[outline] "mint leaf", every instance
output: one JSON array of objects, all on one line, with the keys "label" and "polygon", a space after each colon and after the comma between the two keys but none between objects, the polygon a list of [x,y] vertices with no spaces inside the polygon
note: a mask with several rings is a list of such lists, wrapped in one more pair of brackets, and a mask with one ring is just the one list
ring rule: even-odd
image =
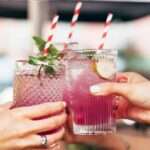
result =
[{"label": "mint leaf", "polygon": [[32,65],[38,65],[31,59],[27,62]]},{"label": "mint leaf", "polygon": [[38,47],[40,51],[43,51],[46,43],[46,41],[42,39],[42,38],[37,36],[33,36],[33,39]]},{"label": "mint leaf", "polygon": [[29,58],[28,63],[32,65],[38,65],[35,57],[31,56],[29,56]]},{"label": "mint leaf", "polygon": [[42,61],[38,59],[38,58],[33,56],[29,56],[29,60],[28,63],[32,65],[38,65],[42,63]]},{"label": "mint leaf", "polygon": [[51,66],[44,66],[44,72],[48,73],[49,74],[53,73],[54,71],[53,67]]},{"label": "mint leaf", "polygon": [[52,45],[49,49],[49,54],[54,55],[58,55],[58,49],[53,46]]},{"label": "mint leaf", "polygon": [[84,55],[89,59],[93,59],[94,57],[95,52],[93,51],[85,51],[87,52],[82,52],[83,56]]},{"label": "mint leaf", "polygon": [[37,58],[38,60],[42,61],[46,61],[47,60],[47,56],[41,56]]},{"label": "mint leaf", "polygon": [[57,58],[59,56],[55,55],[49,55],[48,54],[47,59],[50,64],[54,64],[54,62]]},{"label": "mint leaf", "polygon": [[29,60],[28,62],[29,64],[38,66],[40,65],[39,71],[39,75],[42,68],[43,69],[45,73],[52,74],[50,73],[56,72],[61,70],[61,66],[58,64],[56,60],[58,59],[58,57],[59,53],[57,48],[56,48],[52,45],[50,45],[49,49],[49,53],[46,55],[44,55],[44,49],[46,42],[46,41],[42,39],[43,38],[37,36],[33,36],[33,39],[35,42],[40,51],[40,54],[35,56],[29,56]]}]

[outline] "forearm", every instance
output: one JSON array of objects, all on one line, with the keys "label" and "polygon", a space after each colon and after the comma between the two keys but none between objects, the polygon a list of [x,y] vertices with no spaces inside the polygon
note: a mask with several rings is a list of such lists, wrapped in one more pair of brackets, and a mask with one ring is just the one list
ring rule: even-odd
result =
[{"label": "forearm", "polygon": [[81,143],[87,145],[91,145],[95,146],[99,148],[104,148],[110,150],[149,150],[150,148],[150,139],[148,138],[140,137],[130,136],[118,134],[113,134],[111,135],[105,135],[95,136],[91,136],[91,138],[88,137],[90,136],[78,136],[76,137],[74,142],[77,143]]},{"label": "forearm", "polygon": [[75,136],[74,141],[73,139],[73,143],[77,143],[81,144],[79,143],[83,144],[93,146],[100,148],[102,148],[110,150],[125,150],[124,147],[124,141],[121,139],[120,138],[117,134],[109,134],[107,135],[99,135],[95,136],[97,135],[91,136]]},{"label": "forearm", "polygon": [[109,150],[149,150],[150,148],[150,140],[149,138],[141,137],[131,136],[118,134],[112,139],[114,140],[106,140],[105,145],[108,145],[105,147]]}]

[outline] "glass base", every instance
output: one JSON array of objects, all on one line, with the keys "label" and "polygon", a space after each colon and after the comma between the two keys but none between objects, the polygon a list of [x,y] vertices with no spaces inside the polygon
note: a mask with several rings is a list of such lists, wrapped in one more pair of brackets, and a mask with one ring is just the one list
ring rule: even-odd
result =
[{"label": "glass base", "polygon": [[83,135],[95,135],[104,134],[115,133],[116,131],[116,125],[114,122],[113,124],[109,124],[108,126],[108,124],[96,125],[79,125],[73,124],[73,132],[74,134]]}]

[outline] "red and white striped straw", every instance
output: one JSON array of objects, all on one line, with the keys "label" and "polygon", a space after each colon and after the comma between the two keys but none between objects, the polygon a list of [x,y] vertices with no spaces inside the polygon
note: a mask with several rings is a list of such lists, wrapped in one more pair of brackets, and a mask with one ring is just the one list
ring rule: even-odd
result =
[{"label": "red and white striped straw", "polygon": [[44,52],[46,54],[48,54],[48,48],[50,47],[51,43],[54,33],[56,27],[59,17],[58,15],[55,15],[53,19],[51,27],[50,34],[45,45]]},{"label": "red and white striped straw", "polygon": [[110,25],[111,21],[112,21],[113,15],[112,13],[109,13],[106,20],[103,34],[102,35],[101,42],[99,48],[99,49],[103,49],[107,35]]},{"label": "red and white striped straw", "polygon": [[77,22],[78,18],[80,14],[80,11],[82,6],[82,2],[77,2],[74,12],[70,26],[71,26],[71,29],[68,35],[68,38],[66,43],[64,47],[65,50],[67,48],[69,43],[70,43],[73,33],[74,28]]}]

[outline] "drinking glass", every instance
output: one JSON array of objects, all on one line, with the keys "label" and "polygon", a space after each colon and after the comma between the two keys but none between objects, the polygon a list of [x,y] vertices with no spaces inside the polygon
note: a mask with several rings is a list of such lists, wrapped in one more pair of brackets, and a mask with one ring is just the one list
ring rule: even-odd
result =
[{"label": "drinking glass", "polygon": [[[40,64],[39,66],[35,66],[31,65],[26,61],[28,60],[23,60],[17,61],[15,66],[14,81],[14,99],[14,104],[13,108],[18,107],[30,106],[40,104],[46,102],[52,102],[59,101],[63,100],[63,96],[65,79],[65,74],[66,56],[64,52],[63,52],[65,44],[66,43],[60,42],[62,43],[53,43],[52,45],[57,48],[59,52],[59,56],[57,60],[61,65],[62,71],[58,73],[54,73],[49,75],[44,72],[44,71],[40,69]],[[68,44],[67,50],[74,50],[78,48],[78,43],[76,42],[72,42]],[[60,142],[53,145],[55,146],[50,149],[55,150],[62,149],[60,148],[61,143]],[[51,134],[57,131],[57,129],[54,130],[41,133],[38,134],[43,135]],[[44,119],[42,118],[37,118],[40,119]]]},{"label": "drinking glass", "polygon": [[[64,79],[65,71],[65,66],[66,60],[65,53],[60,51],[64,50],[63,49],[65,45],[65,43],[53,43],[52,45],[58,49],[59,53],[57,60],[61,64],[62,72],[50,74],[44,73],[44,71],[40,69],[41,65],[37,66],[31,65],[26,61],[17,61],[16,64],[15,68],[14,85],[14,101],[15,107],[28,106],[39,104],[46,102],[52,102],[56,101],[63,100]],[[68,44],[68,49],[70,50],[77,49],[78,45],[78,43],[74,42]]]},{"label": "drinking glass", "polygon": [[[73,131],[75,134],[88,135],[111,133],[116,131],[116,125],[115,118],[116,112],[113,107],[114,101],[114,95],[104,96],[92,96],[89,90],[90,86],[97,84],[108,82],[115,82],[116,69],[117,51],[113,50],[102,50],[98,49],[96,50],[92,50],[86,50],[68,51],[68,58],[66,73],[66,81],[67,85],[64,91],[64,98],[67,102],[70,108],[73,119]],[[97,63],[101,65],[96,66]]]},{"label": "drinking glass", "polygon": [[63,91],[65,66],[61,66],[63,67],[62,71],[58,73],[49,74],[45,73],[42,69],[40,72],[40,66],[35,66],[30,64],[26,61],[17,61],[16,64],[15,68],[14,83],[14,103],[15,107],[31,106],[34,105],[40,104],[46,102],[53,102],[63,100]]}]

